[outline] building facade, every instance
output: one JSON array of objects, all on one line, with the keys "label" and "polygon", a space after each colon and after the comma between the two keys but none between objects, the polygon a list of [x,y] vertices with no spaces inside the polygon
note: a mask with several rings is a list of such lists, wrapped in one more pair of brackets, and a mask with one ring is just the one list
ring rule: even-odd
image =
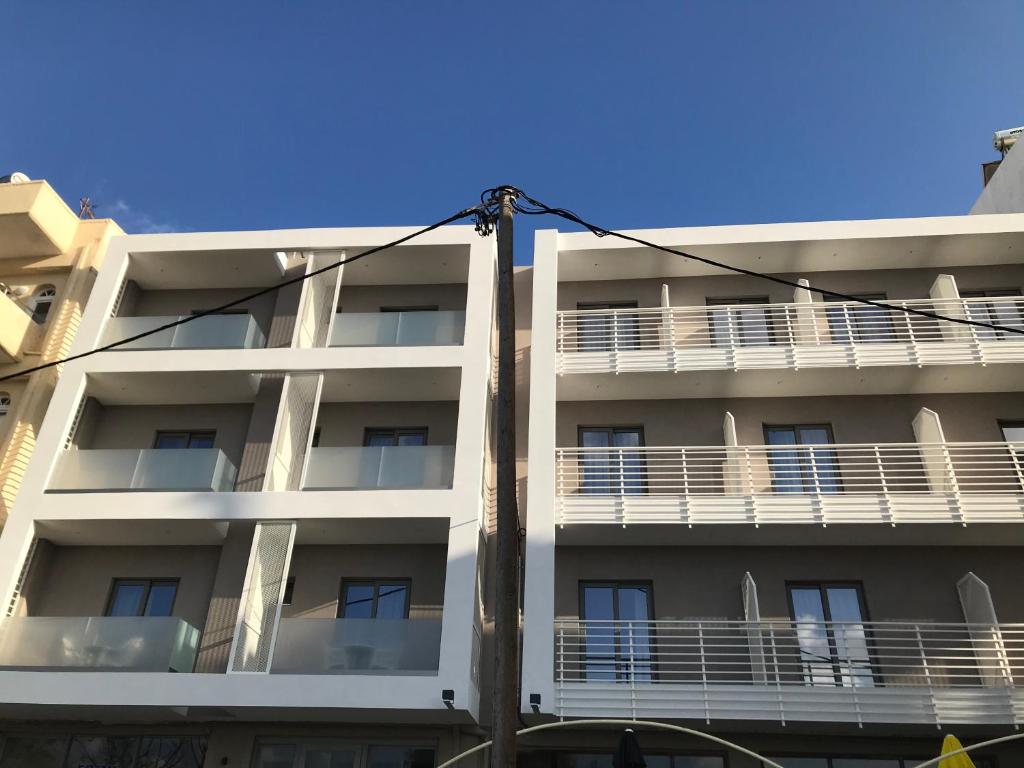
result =
[{"label": "building facade", "polygon": [[[122,768],[223,766],[426,766],[479,740],[484,540],[488,508],[494,244],[467,227],[445,227],[404,246],[334,269],[321,269],[409,233],[408,229],[347,229],[122,237],[114,241],[79,329],[73,353],[170,325],[127,346],[68,363],[58,383],[13,515],[0,541],[0,582],[6,616],[0,625],[0,709],[5,739],[0,765],[116,765]],[[263,292],[229,309],[173,327],[175,320]]]},{"label": "building facade", "polygon": [[[811,286],[942,315],[1024,330],[1024,216],[1010,215],[657,230],[633,233],[648,241],[789,280],[793,288],[607,237],[549,231],[537,233],[533,282],[522,710],[537,719],[615,717],[673,722],[724,735],[788,766],[908,766],[936,755],[944,731],[970,740],[1012,734],[1024,716],[1024,609],[1019,582],[1024,553],[1024,391],[1024,336],[845,301],[828,301]],[[615,737],[581,730],[549,733],[543,744],[524,747],[527,764],[609,766]],[[758,763],[701,740],[643,734],[642,743],[667,766],[753,766]],[[984,752],[977,764],[1019,765],[1024,744]]]},{"label": "building facade", "polygon": [[[13,174],[0,181],[0,376],[10,376],[65,356],[72,345],[87,299],[111,237],[123,233],[110,219],[79,220],[47,182],[30,180],[22,174]],[[0,528],[4,524],[15,499],[59,373],[56,368],[23,375],[0,384]]]}]

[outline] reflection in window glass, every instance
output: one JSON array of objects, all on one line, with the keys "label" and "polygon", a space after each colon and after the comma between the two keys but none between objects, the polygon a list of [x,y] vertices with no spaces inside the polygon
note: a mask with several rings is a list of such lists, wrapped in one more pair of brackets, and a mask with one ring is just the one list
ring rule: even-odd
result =
[{"label": "reflection in window glass", "polygon": [[371,746],[368,750],[366,764],[368,768],[432,768],[434,764],[434,753],[432,749],[395,746]]},{"label": "reflection in window glass", "polygon": [[854,758],[836,758],[832,760],[832,768],[901,768],[901,761],[897,759]]},{"label": "reflection in window glass", "polygon": [[306,748],[303,768],[354,768],[356,757],[356,749],[348,746],[341,747],[337,746],[311,746]]},{"label": "reflection in window glass", "polygon": [[261,745],[258,749],[255,764],[255,768],[293,768],[295,760],[296,746],[292,744],[286,744],[284,745]]},{"label": "reflection in window glass", "polygon": [[[656,755],[644,754],[644,759],[648,768],[725,768],[725,762],[723,757],[716,755],[695,756],[691,755]],[[557,764],[559,768],[612,768],[613,764],[612,754],[563,753],[558,755]],[[788,762],[783,764],[790,768]],[[808,768],[819,768],[815,765]]]},{"label": "reflection in window glass", "polygon": [[58,737],[54,738],[32,738],[10,737],[5,740],[0,739],[0,768],[54,768],[59,765],[66,746],[66,739]]},{"label": "reflection in window glass", "polygon": [[129,737],[82,736],[72,736],[64,768],[136,768],[135,757],[138,745],[137,739]]},{"label": "reflection in window glass", "polygon": [[206,742],[204,737],[141,737],[135,768],[202,768],[206,750]]}]

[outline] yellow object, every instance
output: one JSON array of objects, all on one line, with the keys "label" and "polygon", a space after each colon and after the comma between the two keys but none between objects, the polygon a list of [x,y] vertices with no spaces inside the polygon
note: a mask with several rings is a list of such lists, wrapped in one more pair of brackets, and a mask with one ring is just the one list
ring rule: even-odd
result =
[{"label": "yellow object", "polygon": [[[947,758],[942,759],[938,764],[938,768],[977,768],[968,753],[959,753]],[[944,739],[941,750],[941,755],[945,755],[963,748],[961,743],[954,735],[947,735]]]}]

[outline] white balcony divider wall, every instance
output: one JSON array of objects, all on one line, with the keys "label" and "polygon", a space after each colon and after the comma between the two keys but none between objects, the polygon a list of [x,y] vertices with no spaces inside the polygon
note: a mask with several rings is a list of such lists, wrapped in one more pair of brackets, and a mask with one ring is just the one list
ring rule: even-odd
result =
[{"label": "white balcony divider wall", "polygon": [[[335,313],[344,267],[343,265],[308,278],[305,288],[299,313],[299,321],[296,325],[294,346],[302,348],[316,348],[326,346],[331,336]],[[307,275],[346,259],[346,251],[318,251],[307,254]]]},{"label": "white balcony divider wall", "polygon": [[286,376],[282,389],[278,415],[271,447],[271,465],[267,475],[264,491],[298,491],[306,468],[323,381],[323,373],[293,373]]},{"label": "white balcony divider wall", "polygon": [[257,524],[246,574],[230,656],[229,673],[268,673],[270,669],[296,530],[295,522],[268,522]]}]

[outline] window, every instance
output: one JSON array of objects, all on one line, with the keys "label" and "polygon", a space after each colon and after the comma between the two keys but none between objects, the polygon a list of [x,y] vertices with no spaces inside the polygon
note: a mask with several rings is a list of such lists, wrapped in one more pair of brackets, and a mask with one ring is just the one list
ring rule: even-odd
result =
[{"label": "window", "polygon": [[712,346],[765,346],[773,343],[772,319],[766,306],[769,302],[768,296],[715,299],[707,299],[708,313],[709,330]]},{"label": "window", "polygon": [[637,314],[618,312],[614,310],[638,308],[638,301],[622,301],[620,302],[582,303],[577,304],[577,310],[609,310],[608,314],[593,312],[577,316],[576,325],[577,347],[580,352],[607,351],[618,349],[639,349],[639,318]]},{"label": "window", "polygon": [[295,576],[289,576],[286,580],[285,591],[282,600],[282,605],[292,606],[295,583]]},{"label": "window", "polygon": [[[835,302],[847,300],[826,297],[826,302],[832,302],[834,306],[826,306],[826,315],[833,343],[868,343],[891,342],[896,340],[889,310],[865,304],[845,304],[836,307]],[[858,294],[856,298],[885,302],[887,297],[885,293]]]},{"label": "window", "polygon": [[256,746],[252,768],[431,768],[435,763],[434,751],[429,748],[404,745],[365,745],[313,740],[303,743],[261,743]]},{"label": "window", "polygon": [[1,419],[8,415],[11,407],[11,398],[8,392],[0,392],[0,419]]},{"label": "window", "polygon": [[214,447],[216,431],[157,431],[154,443],[154,448],[161,449],[206,449]]},{"label": "window", "polygon": [[369,447],[384,446],[426,446],[428,429],[424,428],[366,428],[364,435],[364,445]]},{"label": "window", "polygon": [[407,579],[391,579],[389,580],[342,580],[337,618],[374,619],[408,619],[411,582]]},{"label": "window", "polygon": [[423,312],[430,311],[434,312],[439,311],[439,307],[436,305],[426,305],[422,306],[406,306],[380,307],[380,312],[385,313],[410,312]]},{"label": "window", "polygon": [[178,586],[178,579],[116,579],[113,583],[111,595],[105,616],[171,616]]},{"label": "window", "polygon": [[[648,768],[725,768],[725,758],[719,755],[653,755],[644,750],[644,758]],[[557,768],[613,768],[613,755],[609,753],[559,753],[556,762]],[[788,768],[788,763],[783,763]]]},{"label": "window", "polygon": [[860,585],[845,583],[812,583],[808,584],[787,584],[792,619],[796,624],[796,633],[804,682],[809,685],[828,685],[846,687],[873,687],[875,681],[868,649],[868,637],[864,623],[866,610]]},{"label": "window", "polygon": [[56,296],[56,290],[54,286],[50,285],[44,285],[38,289],[30,301],[29,305],[32,311],[32,320],[38,324],[42,324],[46,321]]},{"label": "window", "polygon": [[628,449],[642,447],[644,443],[643,427],[580,427],[578,435],[580,448],[607,448],[611,450],[581,451],[580,465],[581,475],[581,492],[587,494],[623,495],[644,493],[646,489],[646,472],[642,452]]},{"label": "window", "polygon": [[650,621],[653,617],[653,588],[650,582],[581,582],[580,587],[580,617],[584,623],[582,661],[585,679],[589,681],[622,681],[651,682],[653,678],[652,631]]},{"label": "window", "polygon": [[367,753],[366,768],[431,768],[434,764],[434,752],[430,749],[401,746],[369,746]]},{"label": "window", "polygon": [[322,430],[321,426],[316,426],[313,432],[311,443],[311,447],[315,448],[319,447],[321,438]]},{"label": "window", "polygon": [[1022,444],[1021,447],[1024,448],[1024,421],[1006,421],[999,424],[1002,435],[1005,442]]},{"label": "window", "polygon": [[33,737],[11,737],[0,741],[0,768],[90,768],[104,766],[116,766],[124,768],[202,768],[206,751],[206,738],[201,736],[149,736],[58,735]]},{"label": "window", "polygon": [[[1024,299],[1013,300],[1013,297],[1021,297],[1021,290],[1014,288],[968,291],[961,291],[961,298],[975,300],[966,302],[968,319],[1024,330]],[[1007,339],[1020,340],[1020,335],[1007,331],[979,327],[973,329],[980,340],[1003,340]],[[1001,301],[984,302],[976,300],[986,298],[1005,299]]]},{"label": "window", "polygon": [[836,453],[833,449],[818,447],[795,447],[829,445],[834,443],[831,426],[827,424],[813,425],[764,426],[766,446],[795,446],[791,449],[769,448],[768,460],[771,476],[773,493],[836,493],[841,491],[840,474]]},{"label": "window", "polygon": [[[914,768],[919,764],[935,757],[934,754],[911,758],[862,757],[858,758],[847,757],[839,758],[811,756],[771,756],[772,760],[788,768]],[[976,768],[994,768],[994,764],[990,761],[970,754]]]}]

